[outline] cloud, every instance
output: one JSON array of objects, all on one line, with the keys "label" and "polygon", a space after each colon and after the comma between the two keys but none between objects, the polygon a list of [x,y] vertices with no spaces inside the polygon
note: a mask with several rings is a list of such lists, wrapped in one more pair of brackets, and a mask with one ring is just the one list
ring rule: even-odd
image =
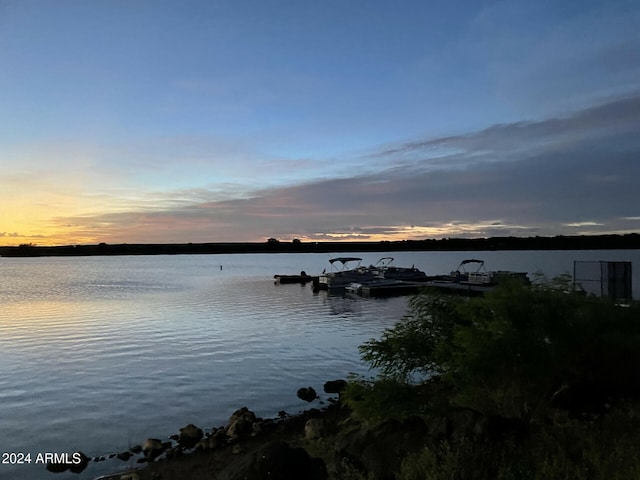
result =
[{"label": "cloud", "polygon": [[[265,238],[348,239],[379,239],[466,236],[575,234],[587,230],[592,233],[629,231],[629,223],[637,220],[637,207],[640,197],[634,181],[640,176],[640,138],[636,135],[640,125],[640,96],[615,99],[561,118],[497,125],[469,134],[419,140],[384,148],[370,155],[377,170],[364,174],[254,190],[241,198],[219,198],[214,191],[199,189],[166,192],[155,198],[161,208],[153,209],[154,195],[148,195],[149,209],[73,218],[61,217],[55,221],[61,225],[81,225],[85,236],[92,232],[103,241],[137,241],[160,242],[183,241],[257,241]],[[377,167],[386,163],[387,169]]]}]

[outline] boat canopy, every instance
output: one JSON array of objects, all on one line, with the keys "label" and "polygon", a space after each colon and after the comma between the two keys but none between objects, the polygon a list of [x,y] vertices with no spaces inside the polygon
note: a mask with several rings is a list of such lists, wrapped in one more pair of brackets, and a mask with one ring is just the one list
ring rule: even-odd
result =
[{"label": "boat canopy", "polygon": [[464,271],[464,266],[473,263],[479,264],[476,271],[478,272],[482,270],[484,270],[484,262],[483,260],[475,259],[466,259],[461,262],[456,271]]},{"label": "boat canopy", "polygon": [[340,269],[333,264],[337,262],[337,263],[341,264],[340,272],[348,269],[347,264],[353,262],[357,262],[355,268],[359,268],[362,259],[358,257],[337,257],[329,259],[332,268],[336,271]]},{"label": "boat canopy", "polygon": [[361,262],[363,258],[353,257],[336,257],[338,258],[333,258],[328,261],[332,264],[335,262],[339,262],[344,264],[347,263],[356,261]]},{"label": "boat canopy", "polygon": [[460,265],[464,265],[470,263],[479,263],[484,264],[484,262],[483,260],[475,259],[466,259],[462,261]]}]

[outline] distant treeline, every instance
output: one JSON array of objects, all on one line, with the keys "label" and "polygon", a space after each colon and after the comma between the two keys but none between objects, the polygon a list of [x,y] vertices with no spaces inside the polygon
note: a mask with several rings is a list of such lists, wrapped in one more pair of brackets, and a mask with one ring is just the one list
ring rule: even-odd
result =
[{"label": "distant treeline", "polygon": [[565,236],[543,237],[498,237],[466,239],[460,238],[367,242],[303,242],[299,240],[282,241],[272,238],[262,243],[196,243],[174,244],[110,244],[102,243],[95,245],[44,246],[28,244],[0,247],[0,256],[13,257],[57,256],[128,255],[209,254],[250,253],[319,253],[342,252],[431,251],[475,251],[508,250],[571,250],[640,249],[640,234],[633,233],[624,235]]}]

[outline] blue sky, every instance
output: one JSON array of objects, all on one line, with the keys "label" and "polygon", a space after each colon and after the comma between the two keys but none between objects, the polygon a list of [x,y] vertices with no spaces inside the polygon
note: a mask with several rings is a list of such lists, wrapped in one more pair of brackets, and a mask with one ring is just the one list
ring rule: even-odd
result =
[{"label": "blue sky", "polygon": [[456,236],[589,234],[640,231],[639,196],[634,181],[640,172],[640,3],[633,1],[486,1],[470,2],[420,1],[84,1],[0,0],[0,244],[39,243],[261,241],[269,237],[310,240],[434,238]]}]

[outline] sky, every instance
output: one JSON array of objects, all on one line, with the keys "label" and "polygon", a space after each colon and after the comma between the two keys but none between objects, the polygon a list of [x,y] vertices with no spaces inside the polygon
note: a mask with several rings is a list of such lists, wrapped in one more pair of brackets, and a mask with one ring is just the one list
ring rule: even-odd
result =
[{"label": "sky", "polygon": [[305,0],[0,0],[0,245],[58,245],[108,243],[262,242],[269,238],[309,241],[368,241],[460,237],[573,235],[640,232],[640,1],[577,1]]}]

